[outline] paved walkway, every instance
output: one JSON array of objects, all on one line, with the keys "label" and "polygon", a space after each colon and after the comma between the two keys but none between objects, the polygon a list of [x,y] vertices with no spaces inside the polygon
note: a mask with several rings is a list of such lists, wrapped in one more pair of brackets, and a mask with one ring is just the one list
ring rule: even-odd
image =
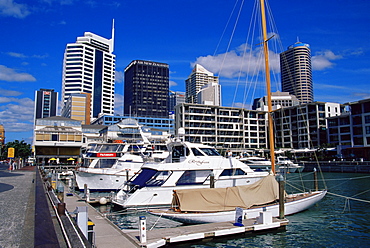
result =
[{"label": "paved walkway", "polygon": [[[54,229],[52,218],[44,193],[40,178],[37,178],[36,167],[25,167],[18,170],[8,171],[8,164],[0,163],[0,248],[27,247],[63,247],[66,245],[57,243],[56,231]],[[88,206],[88,210],[89,218],[95,223],[95,245],[100,248],[109,247],[117,247],[128,248],[137,247],[139,246],[117,227],[100,215],[96,210],[74,195],[72,196],[65,196],[66,207],[69,212],[74,211],[77,206]]]},{"label": "paved walkway", "polygon": [[0,248],[21,247],[34,247],[34,189],[35,167],[25,167],[19,170],[11,171],[8,170],[8,164],[2,163],[0,161]]}]

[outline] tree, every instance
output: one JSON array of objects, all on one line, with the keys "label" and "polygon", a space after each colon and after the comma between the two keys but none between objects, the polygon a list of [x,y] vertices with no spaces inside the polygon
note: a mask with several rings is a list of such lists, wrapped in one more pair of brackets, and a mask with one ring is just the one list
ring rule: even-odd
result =
[{"label": "tree", "polygon": [[15,158],[21,158],[24,160],[26,160],[32,153],[31,145],[26,143],[24,140],[20,141],[18,140],[14,140],[16,141],[8,142],[7,142],[4,148],[4,152],[6,159],[8,156],[8,148],[12,148],[11,147],[15,149]]}]

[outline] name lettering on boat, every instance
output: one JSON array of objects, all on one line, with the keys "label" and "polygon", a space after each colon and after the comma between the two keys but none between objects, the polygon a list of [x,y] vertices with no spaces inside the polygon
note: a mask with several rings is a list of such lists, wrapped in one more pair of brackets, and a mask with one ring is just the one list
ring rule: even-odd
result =
[{"label": "name lettering on boat", "polygon": [[209,164],[209,161],[199,160],[189,160],[188,162],[189,164],[193,163],[197,165],[208,164]]},{"label": "name lettering on boat", "polygon": [[97,153],[97,157],[115,157],[118,155],[115,153]]}]

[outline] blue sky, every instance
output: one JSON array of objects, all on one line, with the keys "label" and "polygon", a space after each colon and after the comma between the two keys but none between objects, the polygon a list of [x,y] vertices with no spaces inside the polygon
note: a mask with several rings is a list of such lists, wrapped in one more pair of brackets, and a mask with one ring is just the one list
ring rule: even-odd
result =
[{"label": "blue sky", "polygon": [[[115,20],[116,90],[116,113],[122,113],[123,86],[123,70],[132,60],[139,59],[168,63],[170,67],[170,89],[176,91],[185,91],[185,81],[195,63],[200,63],[207,69],[220,76],[224,106],[249,106],[253,98],[262,97],[265,93],[264,87],[246,88],[245,76],[250,74],[250,70],[241,67],[242,52],[246,42],[254,0],[245,1],[234,32],[234,25],[239,9],[240,1],[234,0],[155,0],[116,1],[46,0],[0,0],[0,124],[4,125],[6,132],[6,143],[16,139],[31,142],[33,126],[34,97],[35,91],[41,88],[50,88],[61,93],[61,80],[64,49],[67,43],[73,43],[87,31],[111,39],[112,18]],[[278,33],[273,39],[279,38],[279,50],[271,51],[273,71],[278,72],[277,55],[298,39],[311,45],[315,101],[344,103],[369,98],[370,54],[368,42],[370,38],[370,0],[313,0],[309,1],[277,0],[270,0],[269,3]],[[259,49],[257,40],[249,49],[251,53],[249,59],[251,63],[258,62],[256,53]],[[277,78],[272,87],[273,91],[279,89],[279,73],[272,76]]]}]

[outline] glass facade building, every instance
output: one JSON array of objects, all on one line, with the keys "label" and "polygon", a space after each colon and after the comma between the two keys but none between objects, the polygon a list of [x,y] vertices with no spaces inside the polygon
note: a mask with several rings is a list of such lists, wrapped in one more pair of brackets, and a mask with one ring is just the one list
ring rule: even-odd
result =
[{"label": "glass facade building", "polygon": [[41,89],[35,92],[35,115],[34,113],[35,120],[37,119],[50,117],[55,116],[57,115],[58,97],[58,93],[56,92],[52,89]]},{"label": "glass facade building", "polygon": [[169,64],[139,60],[134,60],[125,68],[124,77],[124,115],[135,117],[145,117],[168,118],[169,113],[168,108],[169,84]]}]

